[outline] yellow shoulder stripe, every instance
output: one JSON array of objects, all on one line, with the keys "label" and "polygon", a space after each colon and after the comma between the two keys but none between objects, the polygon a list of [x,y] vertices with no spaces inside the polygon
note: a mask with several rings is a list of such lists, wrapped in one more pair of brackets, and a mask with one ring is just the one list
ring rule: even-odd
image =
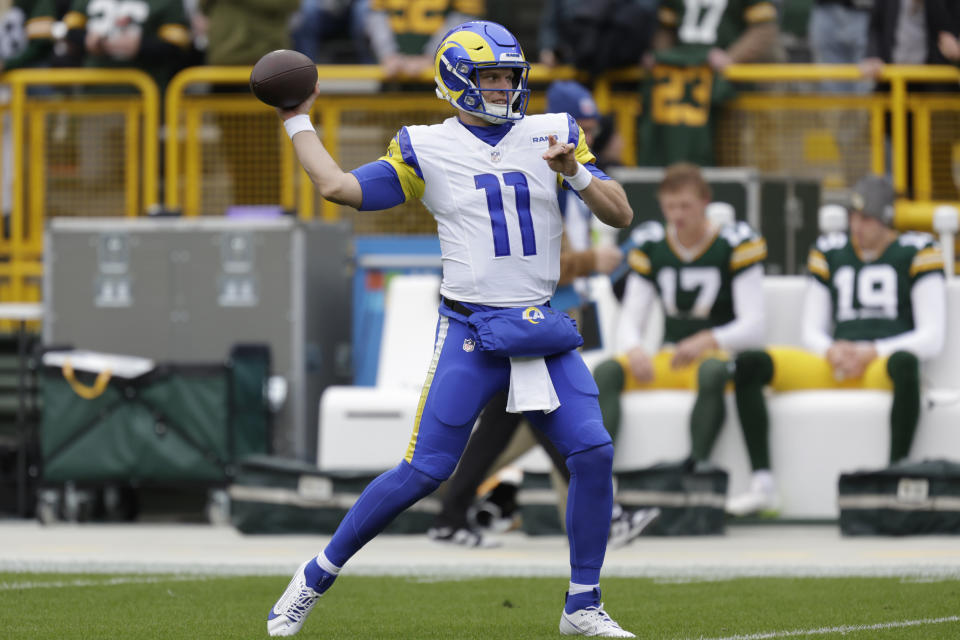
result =
[{"label": "yellow shoulder stripe", "polygon": [[455,10],[461,13],[473,16],[481,16],[485,13],[484,0],[456,0],[454,3]]},{"label": "yellow shoulder stripe", "polygon": [[827,282],[830,278],[830,274],[829,265],[823,253],[813,248],[808,255],[808,268],[811,273],[818,276]]},{"label": "yellow shoulder stripe", "polygon": [[939,247],[929,247],[918,252],[914,257],[911,263],[910,272],[911,277],[919,273],[936,269],[941,269],[945,266],[942,251]]},{"label": "yellow shoulder stripe", "polygon": [[767,255],[767,249],[765,241],[762,237],[757,239],[744,243],[739,246],[733,251],[730,262],[731,269],[735,271],[765,259]]},{"label": "yellow shoulder stripe", "polygon": [[158,30],[158,34],[159,38],[176,46],[183,48],[188,47],[191,41],[190,31],[184,25],[173,23],[162,25]]},{"label": "yellow shoulder stripe", "polygon": [[423,178],[418,175],[416,169],[404,161],[397,135],[391,141],[388,147],[387,154],[378,159],[384,160],[393,166],[396,171],[406,200],[422,198],[425,190],[425,184]]},{"label": "yellow shoulder stripe", "polygon": [[575,150],[575,159],[582,164],[586,164],[596,162],[596,158],[589,148],[585,139],[585,135],[581,127],[578,126],[578,141]]},{"label": "yellow shoulder stripe", "polygon": [[646,253],[638,249],[632,249],[627,256],[628,263],[632,269],[642,275],[646,276],[651,274],[652,268],[650,260]]},{"label": "yellow shoulder stripe", "polygon": [[69,29],[82,29],[86,24],[87,19],[85,14],[77,11],[70,11],[64,16],[63,21]]},{"label": "yellow shoulder stripe", "polygon": [[658,11],[658,18],[661,24],[669,28],[675,28],[678,24],[678,17],[676,12],[669,8],[665,7],[661,7]]},{"label": "yellow shoulder stripe", "polygon": [[777,18],[777,11],[773,4],[769,2],[763,2],[753,6],[746,10],[745,15],[746,22],[750,24],[773,21]]}]

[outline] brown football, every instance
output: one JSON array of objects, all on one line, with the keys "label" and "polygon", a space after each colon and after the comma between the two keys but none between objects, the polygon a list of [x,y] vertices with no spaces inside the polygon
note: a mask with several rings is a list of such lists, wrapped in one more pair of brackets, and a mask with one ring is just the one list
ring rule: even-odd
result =
[{"label": "brown football", "polygon": [[288,109],[298,105],[311,95],[318,78],[316,66],[307,56],[296,51],[283,49],[270,52],[261,57],[253,67],[250,77],[250,87],[255,96],[268,105]]}]

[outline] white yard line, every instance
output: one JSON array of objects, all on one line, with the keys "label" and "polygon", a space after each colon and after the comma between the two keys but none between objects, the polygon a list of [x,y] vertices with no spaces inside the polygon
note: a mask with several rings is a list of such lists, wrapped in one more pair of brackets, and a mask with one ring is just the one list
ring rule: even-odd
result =
[{"label": "white yard line", "polygon": [[846,625],[842,626],[782,631],[767,632],[711,638],[700,637],[695,640],[768,640],[780,638],[797,637],[836,634],[844,634],[853,632],[881,630],[956,622],[960,622],[960,616],[951,616],[947,617],[892,622],[869,625]]},{"label": "white yard line", "polygon": [[35,581],[13,582],[0,582],[0,591],[36,589],[41,588],[57,588],[103,586],[110,586],[132,584],[145,584],[192,581],[202,581],[211,579],[205,576],[184,576],[177,575],[164,577],[118,577],[98,580],[94,579],[83,579],[64,581]]}]

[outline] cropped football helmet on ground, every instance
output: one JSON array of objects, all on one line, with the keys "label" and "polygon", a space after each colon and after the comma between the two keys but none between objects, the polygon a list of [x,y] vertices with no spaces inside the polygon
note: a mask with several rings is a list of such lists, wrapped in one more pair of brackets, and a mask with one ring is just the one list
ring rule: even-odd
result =
[{"label": "cropped football helmet on ground", "polygon": [[[455,107],[495,124],[521,119],[525,114],[529,96],[528,81],[529,65],[515,36],[500,24],[487,21],[471,21],[460,25],[448,32],[439,45],[435,57],[435,79],[438,97],[447,101]],[[507,104],[497,104],[486,100],[484,94],[495,89],[479,89],[477,71],[488,68],[508,68],[513,70],[513,88],[509,90]]]}]

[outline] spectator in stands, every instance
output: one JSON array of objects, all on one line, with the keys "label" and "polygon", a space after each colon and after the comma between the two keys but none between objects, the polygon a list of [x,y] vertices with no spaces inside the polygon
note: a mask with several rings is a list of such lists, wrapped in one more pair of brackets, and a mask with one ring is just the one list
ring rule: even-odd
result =
[{"label": "spectator in stands", "polygon": [[[535,429],[518,430],[523,420],[523,414],[507,412],[507,393],[495,395],[484,409],[457,468],[447,483],[441,510],[427,534],[436,541],[479,547],[491,546],[489,542],[468,516],[479,486],[491,471],[511,462],[537,443],[543,446],[566,485],[570,477],[564,458],[547,438]],[[551,305],[567,312],[579,311],[585,300],[589,309],[590,291],[585,276],[598,273],[609,274],[622,263],[623,253],[614,246],[591,246],[590,220],[594,216],[579,197],[563,191],[559,196],[565,227],[560,276]],[[588,146],[599,156],[603,152],[592,148],[600,120],[599,110],[588,89],[574,81],[557,81],[547,88],[547,111],[551,113],[567,113],[574,117],[581,129]],[[626,544],[641,534],[657,514],[651,510],[628,511],[615,504],[610,528],[610,546],[617,547]],[[493,497],[494,505],[501,508],[513,498],[510,487],[503,487]]]},{"label": "spectator in stands", "polygon": [[[288,27],[291,17],[299,5],[299,0],[200,0],[200,6],[207,18],[208,38],[206,61],[212,65],[253,65],[264,54],[277,49],[290,49],[291,39]],[[276,205],[280,199],[280,140],[270,136],[269,143],[258,145],[258,163],[251,163],[249,156],[251,132],[262,131],[264,136],[270,135],[270,124],[261,114],[217,113],[217,121],[221,135],[221,148],[231,181],[230,205]],[[248,86],[235,84],[214,87],[217,93],[249,93]],[[264,171],[260,167],[268,167],[274,170]]]},{"label": "spectator in stands", "polygon": [[[946,45],[947,52],[951,53],[951,39],[960,29],[960,4],[954,0],[875,0],[869,23],[867,56],[860,64],[861,73],[867,78],[877,81],[885,64],[947,64],[951,61],[941,51],[941,45]],[[907,168],[906,197],[913,197],[914,182],[913,123],[912,111],[907,112],[907,147],[905,151]],[[907,91],[958,91],[960,87],[957,83],[931,83],[916,82],[908,84]],[[885,114],[885,133],[890,137],[892,126],[890,113]],[[887,82],[877,82],[876,89],[880,92],[888,91]],[[888,147],[887,172],[891,172],[891,151]]]},{"label": "spectator in stands", "polygon": [[[768,415],[762,389],[768,385],[775,391],[822,389],[892,389],[890,463],[908,457],[921,410],[919,361],[935,356],[942,349],[945,331],[945,290],[942,252],[929,234],[898,232],[892,228],[895,191],[887,178],[872,175],[862,178],[855,186],[849,208],[849,233],[832,233],[819,237],[808,258],[810,277],[803,310],[803,339],[806,350],[782,348],[743,352],[736,358],[735,388],[738,410],[748,448],[766,448],[768,439]],[[728,511],[739,516],[771,508],[777,503],[768,459],[766,465],[755,466],[749,492],[729,500]]]},{"label": "spectator in stands", "polygon": [[0,17],[0,72],[26,67],[38,67],[47,66],[52,52],[53,36],[53,25],[63,14],[56,15],[53,3],[22,0],[16,0]]},{"label": "spectator in stands", "polygon": [[649,47],[656,24],[657,0],[548,0],[543,8],[539,32],[540,62],[552,67],[558,64],[570,64],[595,76],[611,68],[637,65]]},{"label": "spectator in stands", "polygon": [[[764,312],[762,289],[766,243],[744,221],[717,227],[707,217],[706,210],[711,198],[711,189],[696,166],[682,163],[668,167],[657,192],[666,224],[650,221],[635,228],[626,247],[629,267],[617,333],[620,355],[599,364],[594,371],[605,425],[615,442],[621,426],[621,393],[650,389],[695,389],[697,394],[690,420],[693,460],[706,462],[725,419],[724,393],[732,376],[730,361],[734,353],[763,344]],[[658,297],[665,314],[663,346],[651,356],[642,345],[647,318]],[[760,458],[766,453],[750,449],[751,459]]]},{"label": "spectator in stands", "polygon": [[[642,86],[642,117],[638,132],[638,165],[661,166],[683,161],[705,166],[714,165],[712,124],[715,108],[732,96],[732,86],[720,75],[730,64],[769,61],[782,56],[776,7],[770,0],[746,0],[740,3],[715,3],[704,9],[678,0],[663,0],[658,13],[660,25],[653,39],[653,52],[644,57],[651,73]],[[688,7],[699,12],[696,16],[688,13]]]},{"label": "spectator in stands", "polygon": [[264,54],[277,49],[289,49],[291,45],[289,26],[290,19],[299,6],[299,0],[200,0],[200,7],[208,20],[208,38],[207,63],[213,65],[252,65]]},{"label": "spectator in stands", "polygon": [[877,79],[884,64],[948,64],[960,60],[957,44],[957,35],[960,31],[960,5],[954,0],[876,0],[869,21],[867,56],[861,63],[861,72],[868,78]]},{"label": "spectator in stands", "polygon": [[[163,93],[169,80],[185,63],[191,39],[182,0],[156,0],[140,3],[131,3],[120,0],[74,0],[63,21],[67,28],[66,39],[71,43],[69,50],[83,51],[83,64],[88,67],[108,69],[135,68],[148,72]],[[116,114],[84,116],[82,131],[83,140],[78,141],[80,175],[87,183],[102,183],[106,180],[118,180],[123,167],[122,153],[104,153],[104,147],[121,148],[122,123]],[[124,93],[129,87],[109,87],[99,86],[83,90],[98,93]]]},{"label": "spectator in stands", "polygon": [[[867,51],[867,36],[870,13],[875,0],[817,0],[810,14],[808,31],[813,61],[818,64],[858,64],[865,58]],[[827,81],[820,84],[824,91],[835,93],[864,93],[869,88],[862,83]]]},{"label": "spectator in stands", "polygon": [[168,80],[184,65],[186,52],[190,44],[190,34],[182,0],[154,0],[135,5],[118,0],[75,0],[64,19],[68,32],[67,37],[75,43],[83,43],[85,66],[107,68],[137,67],[150,74],[163,92]]},{"label": "spectator in stands", "polygon": [[403,75],[416,76],[433,67],[436,47],[450,29],[466,21],[483,17],[485,13],[485,0],[441,0],[432,4],[429,9],[406,0],[371,0],[366,18],[366,31],[377,60],[381,65],[387,78],[392,78]]},{"label": "spectator in stands", "polygon": [[[23,0],[16,0],[0,17],[0,72],[26,67],[38,67],[47,66],[52,55],[53,39],[53,23],[63,14],[55,15],[53,5]],[[9,220],[12,204],[12,176],[13,172],[12,141],[10,133],[9,116],[5,113],[3,117],[2,164],[2,211],[6,224]]]},{"label": "spectator in stands", "polygon": [[[654,36],[653,46],[656,53],[676,47],[686,47],[703,55],[707,64],[716,71],[723,71],[729,64],[768,61],[776,58],[779,32],[776,5],[769,0],[748,0],[735,4],[716,4],[701,12],[697,19],[687,15],[687,4],[680,0],[662,0],[659,11],[660,26]],[[717,11],[723,11],[719,17],[715,15]]]},{"label": "spectator in stands", "polygon": [[200,7],[200,0],[183,0],[184,8],[190,28],[191,38],[191,44],[186,57],[187,59],[185,66],[199,66],[206,63],[206,52],[208,44],[209,20]]},{"label": "spectator in stands", "polygon": [[[360,64],[367,64],[373,61],[367,42],[365,31],[365,21],[369,8],[369,0],[301,0],[300,8],[293,18],[292,32],[294,48],[319,63],[348,62]],[[334,40],[349,42],[349,54],[337,56],[331,50],[331,44]]]}]

